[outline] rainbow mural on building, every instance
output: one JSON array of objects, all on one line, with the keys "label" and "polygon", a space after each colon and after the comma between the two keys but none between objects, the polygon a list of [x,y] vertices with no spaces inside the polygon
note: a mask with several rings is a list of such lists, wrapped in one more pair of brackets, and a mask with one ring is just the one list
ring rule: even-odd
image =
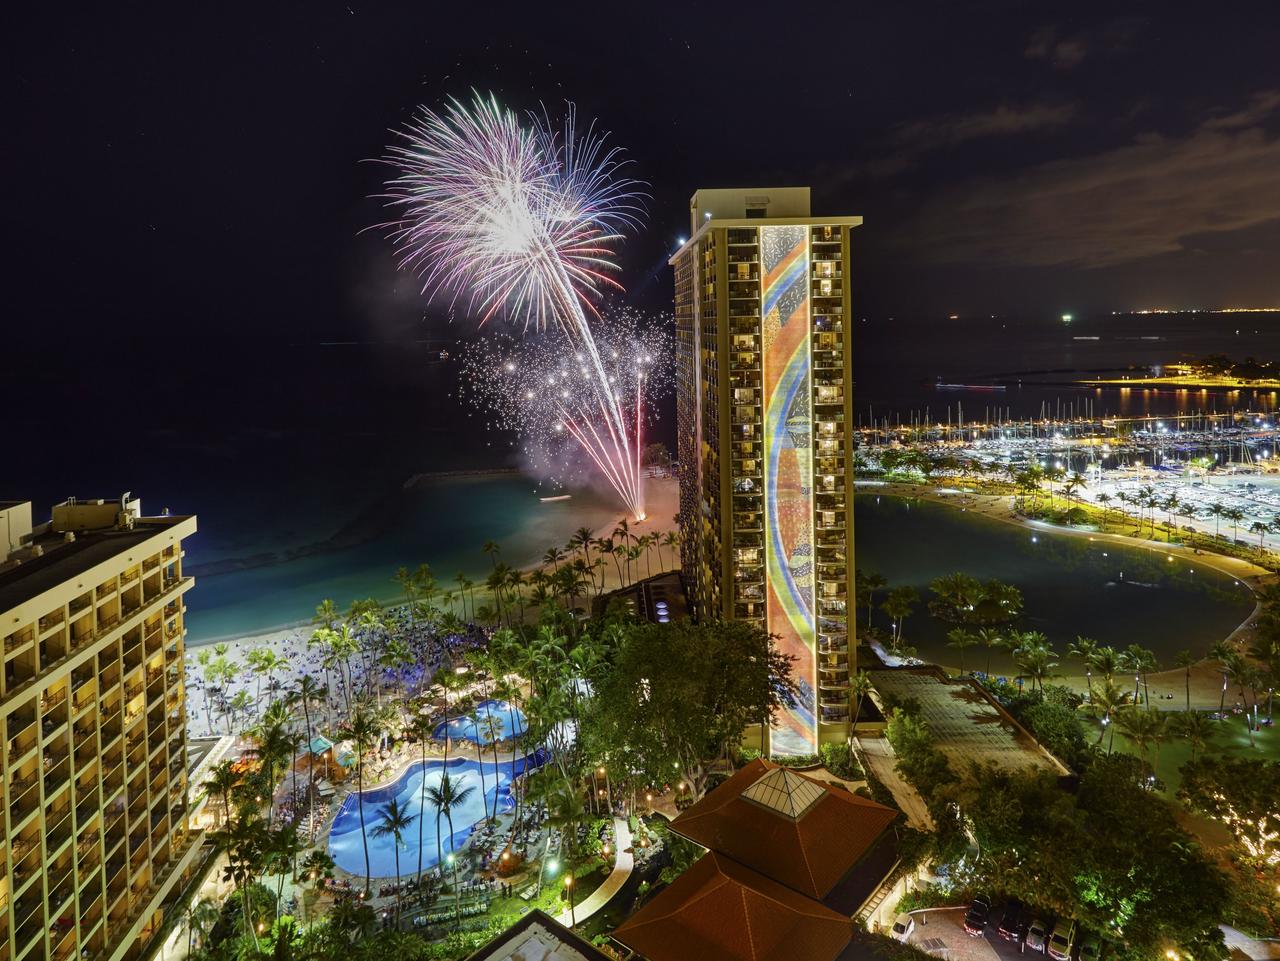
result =
[{"label": "rainbow mural on building", "polygon": [[772,733],[772,752],[786,754],[809,754],[817,752],[816,645],[813,563],[813,496],[812,491],[810,327],[808,277],[808,229],[803,226],[768,226],[761,228],[764,446],[765,454],[766,609],[768,630],[779,637],[779,650],[796,658],[792,669],[802,691],[798,706],[779,715]]}]

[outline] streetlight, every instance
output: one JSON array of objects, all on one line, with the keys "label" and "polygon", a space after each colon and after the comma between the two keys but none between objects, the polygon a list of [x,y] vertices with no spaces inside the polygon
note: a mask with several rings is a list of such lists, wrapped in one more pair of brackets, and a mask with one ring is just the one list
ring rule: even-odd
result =
[{"label": "streetlight", "polygon": [[573,877],[571,873],[565,876],[564,881],[565,887],[568,893],[568,897],[570,905],[571,917],[571,927],[576,927],[576,917],[573,893]]}]

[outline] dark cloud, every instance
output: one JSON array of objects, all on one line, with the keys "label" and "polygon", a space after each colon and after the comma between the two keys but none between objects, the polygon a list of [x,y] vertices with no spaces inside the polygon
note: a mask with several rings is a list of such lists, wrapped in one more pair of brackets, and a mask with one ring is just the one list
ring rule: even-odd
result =
[{"label": "dark cloud", "polygon": [[1070,69],[1080,64],[1089,53],[1089,45],[1083,36],[1065,37],[1060,36],[1056,27],[1045,27],[1033,34],[1024,52],[1024,56],[1029,59],[1046,61],[1060,69]]},{"label": "dark cloud", "polygon": [[970,113],[939,116],[897,125],[884,143],[879,156],[848,172],[849,176],[887,177],[915,167],[924,156],[935,151],[952,148],[971,141],[1030,133],[1063,127],[1076,119],[1080,110],[1074,103],[1033,103],[1022,106],[1003,104],[992,109]]},{"label": "dark cloud", "polygon": [[903,147],[920,152],[954,145],[980,138],[1024,133],[1062,126],[1073,121],[1078,113],[1077,105],[1040,103],[1021,106],[1002,105],[989,111],[941,117],[908,123],[898,128],[894,138]]},{"label": "dark cloud", "polygon": [[1210,115],[1181,137],[1147,133],[1116,149],[1028,168],[1012,178],[986,178],[953,188],[934,199],[900,236],[925,261],[1037,266],[1103,267],[1142,260],[1189,248],[1188,237],[1203,247],[1207,236],[1254,229],[1280,216],[1280,138],[1269,133],[1266,123],[1280,115],[1280,91],[1266,91],[1256,94],[1243,109]]}]

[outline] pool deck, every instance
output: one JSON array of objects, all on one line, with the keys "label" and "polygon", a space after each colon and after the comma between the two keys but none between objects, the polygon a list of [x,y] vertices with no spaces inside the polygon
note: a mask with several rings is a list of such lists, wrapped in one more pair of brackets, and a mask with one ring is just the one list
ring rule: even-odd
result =
[{"label": "pool deck", "polygon": [[555,919],[563,925],[571,926],[572,922],[582,923],[602,909],[622,887],[630,876],[634,867],[634,859],[632,851],[633,840],[627,818],[614,818],[614,826],[616,849],[615,865],[610,874],[599,887],[580,904],[575,905],[572,911],[566,909]]}]

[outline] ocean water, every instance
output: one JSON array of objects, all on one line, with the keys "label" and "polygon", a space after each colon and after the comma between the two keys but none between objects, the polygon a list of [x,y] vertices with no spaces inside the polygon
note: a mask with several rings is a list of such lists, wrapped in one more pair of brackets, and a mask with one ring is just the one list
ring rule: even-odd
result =
[{"label": "ocean water", "polygon": [[320,600],[331,597],[341,610],[355,599],[369,597],[386,602],[402,595],[393,578],[397,568],[429,563],[443,591],[457,589],[456,576],[460,571],[480,583],[492,568],[492,559],[481,550],[490,539],[502,548],[498,559],[520,568],[539,560],[549,546],[563,546],[580,526],[596,527],[612,518],[616,509],[608,499],[589,490],[575,492],[568,501],[542,502],[547,492],[522,474],[507,474],[443,477],[423,481],[380,502],[381,509],[366,515],[367,531],[357,523],[351,535],[368,537],[364,542],[244,569],[205,574],[195,567],[197,587],[188,593],[188,627],[191,644],[267,630],[309,620]]},{"label": "ocean water", "polygon": [[[1015,417],[1038,417],[1041,411],[1083,411],[1087,403],[1095,415],[1145,416],[1205,410],[1276,409],[1280,396],[1274,391],[1199,392],[1171,389],[1128,390],[1074,386],[1069,382],[1089,373],[1196,360],[1215,352],[1237,359],[1280,360],[1280,313],[1232,314],[1184,314],[1080,316],[1065,324],[1059,317],[858,318],[852,323],[855,375],[855,416],[861,421],[928,412],[928,420],[981,419],[998,409]],[[938,389],[939,378],[950,384],[973,384],[997,377],[1008,384],[1003,391]]]},{"label": "ocean water", "polygon": [[[555,485],[517,474],[445,479],[405,491],[405,482],[416,475],[522,468],[518,439],[492,429],[459,396],[458,329],[424,327],[423,338],[335,342],[224,338],[195,331],[143,339],[121,333],[108,358],[97,343],[66,343],[24,370],[24,396],[40,400],[23,406],[11,428],[12,447],[24,456],[0,470],[0,499],[31,499],[39,518],[66,495],[112,498],[127,490],[142,498],[145,510],[198,514],[201,530],[186,544],[188,565],[199,581],[188,597],[192,642],[270,629],[307,618],[324,596],[344,605],[358,597],[392,598],[394,569],[427,561],[447,583],[459,570],[478,576],[489,566],[479,547],[490,538],[502,543],[507,563],[524,563],[602,514],[609,498],[587,492],[554,506],[541,504],[537,496],[561,492]],[[852,324],[856,412],[862,419],[928,409],[931,419],[981,416],[996,405],[1018,416],[1036,415],[1043,407],[1091,401],[1098,412],[1157,413],[1190,408],[1274,407],[1279,399],[1269,391],[1195,396],[1173,392],[1094,391],[1030,381],[1003,392],[939,391],[937,377],[956,382],[1021,370],[1074,371],[1187,359],[1213,352],[1280,358],[1280,326],[1275,315],[1163,315],[1081,318],[1069,325],[1042,319],[873,319]],[[658,412],[651,438],[673,444],[675,400],[668,398]],[[68,423],[84,425],[85,411],[102,411],[101,427],[78,430],[75,445],[63,442]],[[268,554],[291,561],[248,567]],[[1040,379],[1068,380],[1063,372]]]}]

